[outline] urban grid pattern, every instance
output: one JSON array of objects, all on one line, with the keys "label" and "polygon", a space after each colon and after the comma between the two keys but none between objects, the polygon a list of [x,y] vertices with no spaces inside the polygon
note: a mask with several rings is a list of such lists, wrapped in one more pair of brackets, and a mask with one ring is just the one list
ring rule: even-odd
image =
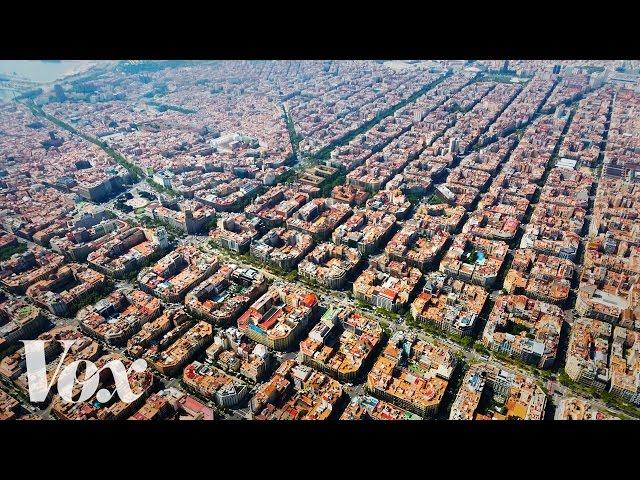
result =
[{"label": "urban grid pattern", "polygon": [[[615,419],[640,418],[640,61],[351,61],[137,61],[95,62],[89,69],[46,85],[0,77],[0,86],[14,93],[0,102],[0,419],[230,419],[234,420]],[[47,340],[45,353],[50,383],[63,352],[60,340],[76,340],[64,361],[91,360],[99,367],[116,358],[128,365],[142,357],[149,366],[129,376],[137,401],[66,402],[52,389],[46,401],[30,404],[23,339]],[[100,386],[114,390],[114,378],[101,374]]]}]

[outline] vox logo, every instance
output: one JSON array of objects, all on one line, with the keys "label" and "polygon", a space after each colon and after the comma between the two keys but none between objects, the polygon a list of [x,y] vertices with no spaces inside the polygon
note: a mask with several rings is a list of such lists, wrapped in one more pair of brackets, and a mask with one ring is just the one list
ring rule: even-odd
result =
[{"label": "vox logo", "polygon": [[[45,401],[57,377],[57,393],[67,402],[77,403],[87,401],[95,395],[97,400],[102,403],[108,402],[116,392],[121,401],[128,403],[135,401],[141,394],[136,394],[132,391],[128,376],[133,372],[144,372],[148,365],[144,359],[136,359],[130,366],[128,371],[120,360],[111,360],[99,369],[91,360],[76,360],[63,367],[67,353],[76,340],[60,340],[63,352],[57,365],[51,381],[47,377],[45,354],[45,340],[22,340],[25,346],[25,353],[30,402],[41,402]],[[115,385],[114,392],[104,388],[98,390],[100,382],[100,373],[107,369],[111,371]],[[77,376],[79,365],[85,363],[84,380],[79,380]],[[74,400],[74,388],[76,384],[81,386],[80,395]]]}]

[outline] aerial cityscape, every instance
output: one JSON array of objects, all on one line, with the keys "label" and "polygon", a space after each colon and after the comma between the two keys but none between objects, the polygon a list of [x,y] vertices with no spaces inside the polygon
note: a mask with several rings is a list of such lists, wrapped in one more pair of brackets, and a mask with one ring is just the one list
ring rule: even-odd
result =
[{"label": "aerial cityscape", "polygon": [[[640,420],[640,60],[417,60],[51,61],[0,61],[0,420]],[[34,401],[27,344],[42,340],[48,390],[43,401]],[[77,371],[67,399],[60,369],[73,364]],[[123,366],[134,400],[127,401],[113,362]],[[80,401],[94,365],[97,395]]]}]

